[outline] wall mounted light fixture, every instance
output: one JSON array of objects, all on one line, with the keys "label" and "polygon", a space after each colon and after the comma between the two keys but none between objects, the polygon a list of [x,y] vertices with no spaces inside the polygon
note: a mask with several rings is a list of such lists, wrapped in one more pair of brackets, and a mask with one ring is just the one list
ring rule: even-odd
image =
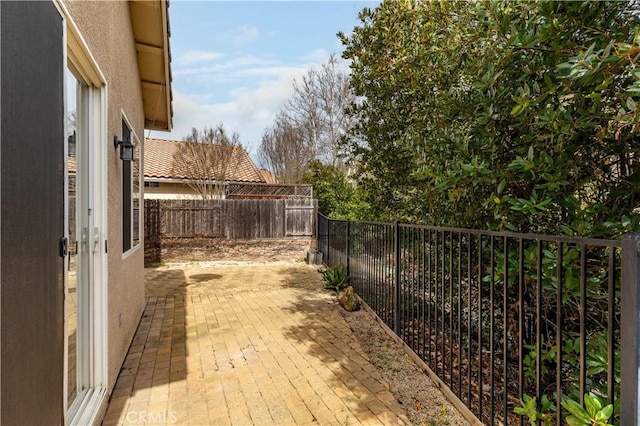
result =
[{"label": "wall mounted light fixture", "polygon": [[134,146],[132,142],[128,140],[118,140],[118,137],[114,135],[114,147],[117,149],[120,145],[120,159],[123,161],[133,161],[134,157]]}]

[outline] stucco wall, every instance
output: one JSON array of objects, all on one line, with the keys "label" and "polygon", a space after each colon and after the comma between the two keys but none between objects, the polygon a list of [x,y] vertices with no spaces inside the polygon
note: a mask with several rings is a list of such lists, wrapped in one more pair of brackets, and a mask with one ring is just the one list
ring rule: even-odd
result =
[{"label": "stucco wall", "polygon": [[197,200],[203,198],[187,185],[174,183],[160,182],[158,187],[144,187],[144,199],[180,199],[189,200],[193,199]]},{"label": "stucco wall", "polygon": [[[144,137],[144,117],[140,82],[128,3],[120,1],[67,1],[65,4],[84,38],[107,81],[108,117],[108,128],[107,141],[112,141],[114,135],[122,136],[122,114],[123,112],[140,140]],[[143,243],[123,256],[122,249],[122,225],[121,221],[122,197],[121,182],[122,162],[112,144],[108,142],[107,151],[108,189],[107,201],[108,209],[108,363],[109,390],[113,388],[144,308],[145,300],[144,289]]]}]

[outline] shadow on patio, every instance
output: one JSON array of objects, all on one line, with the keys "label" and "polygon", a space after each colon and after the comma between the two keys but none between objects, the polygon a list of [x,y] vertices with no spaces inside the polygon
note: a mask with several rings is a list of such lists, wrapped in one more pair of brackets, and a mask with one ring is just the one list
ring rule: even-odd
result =
[{"label": "shadow on patio", "polygon": [[340,314],[333,296],[322,289],[319,276],[314,268],[302,264],[274,265],[262,265],[165,267],[147,271],[147,307],[118,380],[103,424],[125,424],[166,423],[203,425],[218,424],[397,424],[402,422],[401,410],[374,367],[369,363]]},{"label": "shadow on patio", "polygon": [[[169,270],[162,273],[162,279],[155,282],[153,286],[146,284],[147,301],[142,317],[111,396],[109,406],[102,424],[120,424],[169,423],[173,418],[169,417],[172,406],[163,407],[157,402],[169,400],[169,383],[174,394],[180,394],[179,389],[186,395],[184,388],[187,369],[187,337],[185,301],[185,288],[187,284],[187,278],[182,270]],[[147,270],[146,277],[153,277],[156,272]]]}]

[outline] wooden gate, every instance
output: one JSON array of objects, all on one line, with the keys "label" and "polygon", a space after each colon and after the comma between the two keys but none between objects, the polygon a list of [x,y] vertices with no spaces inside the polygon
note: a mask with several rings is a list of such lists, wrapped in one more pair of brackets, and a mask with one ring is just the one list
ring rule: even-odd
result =
[{"label": "wooden gate", "polygon": [[317,203],[310,199],[293,199],[291,200],[285,200],[285,237],[300,237],[315,236],[315,222]]}]

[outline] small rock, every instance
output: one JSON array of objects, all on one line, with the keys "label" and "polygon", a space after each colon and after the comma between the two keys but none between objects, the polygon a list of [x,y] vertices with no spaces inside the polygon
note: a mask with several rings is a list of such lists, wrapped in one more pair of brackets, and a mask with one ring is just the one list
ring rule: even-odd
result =
[{"label": "small rock", "polygon": [[350,312],[359,310],[360,306],[360,300],[355,296],[354,291],[352,286],[348,286],[338,294],[338,300],[340,304],[345,310]]}]

